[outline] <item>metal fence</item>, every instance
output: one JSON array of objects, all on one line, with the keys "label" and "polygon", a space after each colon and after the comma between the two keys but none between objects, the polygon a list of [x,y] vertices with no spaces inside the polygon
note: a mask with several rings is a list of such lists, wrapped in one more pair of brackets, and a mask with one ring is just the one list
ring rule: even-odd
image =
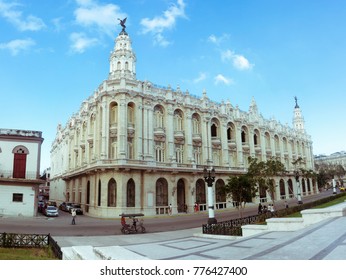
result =
[{"label": "metal fence", "polygon": [[23,247],[26,248],[41,248],[50,247],[55,255],[58,259],[62,259],[62,252],[60,247],[57,243],[51,236],[50,234],[46,235],[36,234],[25,234],[9,233],[0,233],[0,247],[15,248]]},{"label": "metal fence", "polygon": [[282,209],[278,210],[273,213],[269,212],[257,215],[249,216],[242,218],[219,222],[215,224],[203,224],[202,227],[203,234],[223,235],[238,236],[242,236],[242,226],[252,224],[259,224],[264,223],[267,218],[276,217],[284,217],[303,210],[312,208],[335,199],[339,197],[345,196],[345,194],[344,193],[328,197],[315,201],[304,204],[302,204],[292,207]]}]

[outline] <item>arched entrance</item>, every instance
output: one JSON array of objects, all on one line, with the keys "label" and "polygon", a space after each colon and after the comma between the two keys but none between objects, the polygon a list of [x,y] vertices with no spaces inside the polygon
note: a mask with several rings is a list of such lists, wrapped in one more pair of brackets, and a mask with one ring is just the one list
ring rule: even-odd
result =
[{"label": "arched entrance", "polygon": [[283,179],[281,179],[280,182],[280,199],[286,199],[286,197],[285,184]]},{"label": "arched entrance", "polygon": [[288,188],[289,194],[289,198],[293,198],[294,197],[293,184],[292,180],[290,178],[288,181]]},{"label": "arched entrance", "polygon": [[187,209],[185,197],[185,184],[183,180],[184,179],[179,179],[178,183],[177,184],[177,201],[178,213],[185,212],[187,211]]},{"label": "arched entrance", "polygon": [[196,202],[199,206],[199,211],[205,211],[207,206],[206,205],[206,189],[205,185],[206,185],[204,180],[202,179],[198,179],[196,183]]},{"label": "arched entrance", "polygon": [[218,179],[215,184],[216,202],[216,208],[218,209],[222,209],[226,208],[226,195],[224,191],[222,190],[225,184],[223,180],[222,179]]}]

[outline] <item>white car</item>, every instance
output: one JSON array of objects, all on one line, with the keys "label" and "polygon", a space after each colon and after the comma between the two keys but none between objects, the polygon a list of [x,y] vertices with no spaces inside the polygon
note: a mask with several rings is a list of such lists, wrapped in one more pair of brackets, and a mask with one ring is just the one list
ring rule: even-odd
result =
[{"label": "white car", "polygon": [[47,206],[45,210],[45,215],[48,217],[58,217],[59,215],[58,208],[54,206]]}]

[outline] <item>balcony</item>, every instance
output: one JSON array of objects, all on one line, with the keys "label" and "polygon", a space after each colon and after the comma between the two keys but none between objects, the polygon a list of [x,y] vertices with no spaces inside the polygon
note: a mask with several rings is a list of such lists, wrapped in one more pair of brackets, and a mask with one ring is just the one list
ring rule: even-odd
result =
[{"label": "balcony", "polygon": [[194,143],[195,142],[197,144],[201,143],[202,142],[202,138],[201,134],[198,134],[196,133],[192,135],[192,139]]},{"label": "balcony", "polygon": [[212,144],[215,148],[216,147],[221,146],[221,139],[218,137],[213,137],[211,138]]},{"label": "balcony", "polygon": [[132,123],[128,123],[127,128],[127,132],[129,137],[134,137],[135,131],[135,125]]},{"label": "balcony", "polygon": [[233,149],[232,150],[236,149],[236,141],[234,140],[228,140],[228,145],[229,149]]},{"label": "balcony", "polygon": [[180,142],[181,141],[185,139],[184,132],[185,131],[174,131],[174,136],[175,140]]},{"label": "balcony", "polygon": [[44,180],[41,180],[38,173],[34,171],[26,171],[25,173],[25,177],[18,178],[13,176],[13,170],[0,170],[0,181],[22,181],[28,181],[37,183],[44,183]]},{"label": "balcony", "polygon": [[261,146],[259,145],[255,145],[255,151],[256,153],[260,153],[261,151]]},{"label": "balcony", "polygon": [[154,128],[154,135],[156,140],[161,139],[166,137],[165,128],[161,127],[156,127],[158,128]]},{"label": "balcony", "polygon": [[110,137],[116,137],[117,135],[117,123],[114,123],[110,124],[110,129],[109,131]]},{"label": "balcony", "polygon": [[249,143],[247,142],[242,142],[242,147],[244,151],[249,151],[250,149]]},{"label": "balcony", "polygon": [[89,144],[93,144],[94,140],[94,135],[93,134],[89,134],[87,140],[87,141]]}]

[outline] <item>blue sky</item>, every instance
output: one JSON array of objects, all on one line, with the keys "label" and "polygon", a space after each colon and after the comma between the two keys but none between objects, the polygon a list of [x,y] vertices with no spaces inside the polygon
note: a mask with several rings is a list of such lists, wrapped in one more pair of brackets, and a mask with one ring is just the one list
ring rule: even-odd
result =
[{"label": "blue sky", "polygon": [[0,127],[42,131],[45,139],[42,149],[42,169],[50,166],[49,153],[59,123],[65,125],[71,115],[79,110],[82,101],[92,94],[102,81],[106,79],[109,71],[109,55],[114,45],[114,40],[121,28],[117,19],[127,17],[126,29],[131,38],[137,58],[137,78],[164,86],[179,87],[183,90],[200,97],[205,89],[209,98],[218,102],[229,100],[233,106],[239,105],[240,109],[247,111],[253,96],[257,103],[259,110],[265,118],[274,118],[283,124],[292,124],[295,95],[304,115],[307,131],[313,139],[314,154],[328,154],[346,149],[345,145],[346,131],[344,127],[346,97],[346,1],[316,0],[312,1],[290,0],[132,0],[123,1],[109,0],[0,0],[0,94],[1,100]]}]

